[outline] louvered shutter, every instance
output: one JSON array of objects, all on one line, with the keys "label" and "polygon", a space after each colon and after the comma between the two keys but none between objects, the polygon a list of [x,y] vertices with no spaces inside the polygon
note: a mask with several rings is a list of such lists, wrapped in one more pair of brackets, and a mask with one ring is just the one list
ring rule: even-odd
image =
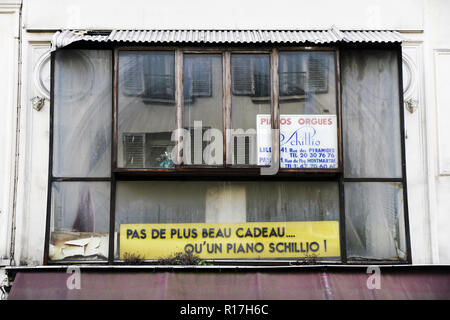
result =
[{"label": "louvered shutter", "polygon": [[308,61],[307,87],[307,92],[328,92],[328,75],[329,61],[326,56],[314,55],[310,55]]},{"label": "louvered shutter", "polygon": [[301,96],[305,94],[305,83],[306,73],[303,69],[303,60],[296,55],[295,55],[285,57],[286,62],[286,66],[281,66],[281,70],[279,75],[280,89],[280,96]]},{"label": "louvered shutter", "polygon": [[124,64],[125,66],[123,74],[123,80],[121,80],[121,86],[123,89],[123,94],[126,96],[139,96],[143,95],[145,91],[144,70],[144,62],[142,56],[134,55],[127,55],[126,60]]},{"label": "louvered shutter", "polygon": [[234,56],[232,60],[231,70],[232,72],[232,91],[233,95],[253,96],[255,93],[255,79],[253,69],[253,65],[248,58],[240,56]]},{"label": "louvered shutter", "polygon": [[269,59],[266,59],[266,57],[256,57],[253,59],[254,63],[254,67],[253,74],[254,72],[255,94],[253,94],[257,97],[270,97],[270,78],[269,69],[270,71]]},{"label": "louvered shutter", "polygon": [[[195,149],[195,142],[194,138],[195,134],[195,130],[194,127],[190,127],[192,128],[189,128],[190,138],[190,152],[191,158],[190,160],[192,165],[198,165],[201,163],[194,163],[195,158],[194,157],[194,152],[201,152],[201,156],[202,162],[201,164],[205,164],[205,159],[203,159],[203,152],[206,147],[209,143],[209,141],[204,141],[203,139],[207,130],[211,128],[207,127],[202,127],[201,136],[201,150],[197,147],[198,150]],[[198,127],[197,130],[199,129]]]},{"label": "louvered shutter", "polygon": [[232,150],[233,164],[240,165],[251,165],[256,163],[256,156],[254,150],[252,149],[255,145],[256,141],[256,136],[249,134],[234,134],[232,138],[233,140],[233,146]]},{"label": "louvered shutter", "polygon": [[212,92],[211,66],[211,59],[205,59],[199,56],[198,61],[195,61],[196,57],[192,62],[192,92],[193,96],[198,97],[204,96],[206,97],[211,96]]},{"label": "louvered shutter", "polygon": [[184,92],[185,100],[189,100],[193,97],[208,97],[212,96],[212,80],[211,59],[205,59],[205,57],[190,57],[184,61]]},{"label": "louvered shutter", "polygon": [[124,153],[125,163],[125,167],[132,168],[143,168],[145,165],[145,133],[124,133],[123,136]]},{"label": "louvered shutter", "polygon": [[145,86],[145,98],[152,99],[174,100],[175,96],[175,80],[172,72],[174,67],[173,56],[167,55],[146,55],[144,63],[145,71],[144,70]]}]

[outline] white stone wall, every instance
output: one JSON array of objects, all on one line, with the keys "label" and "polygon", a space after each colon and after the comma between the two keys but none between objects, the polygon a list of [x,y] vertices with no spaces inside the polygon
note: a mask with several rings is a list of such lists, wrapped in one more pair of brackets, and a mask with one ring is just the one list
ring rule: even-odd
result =
[{"label": "white stone wall", "polygon": [[14,216],[14,190],[16,142],[16,129],[18,110],[18,105],[17,101],[18,97],[19,39],[19,23],[20,1],[14,1],[0,1],[0,109],[0,266],[9,264],[11,244],[12,231],[11,227]]},{"label": "white stone wall", "polygon": [[26,17],[26,27],[30,30],[91,28],[96,29],[289,29],[327,29],[333,24],[342,29],[352,29],[422,30],[424,0],[372,0],[368,1],[354,0],[342,0],[338,1],[328,0],[301,1],[295,0],[229,0],[225,1],[221,0],[171,0],[163,1],[133,0],[125,3],[120,0],[68,0],[64,1],[50,0],[24,0],[30,8]]},{"label": "white stone wall", "polygon": [[426,1],[425,12],[424,69],[425,97],[426,133],[428,144],[428,159],[429,191],[431,204],[429,214],[431,225],[431,237],[433,253],[432,263],[450,264],[450,145],[448,141],[450,137],[450,26],[450,2],[445,0]]}]

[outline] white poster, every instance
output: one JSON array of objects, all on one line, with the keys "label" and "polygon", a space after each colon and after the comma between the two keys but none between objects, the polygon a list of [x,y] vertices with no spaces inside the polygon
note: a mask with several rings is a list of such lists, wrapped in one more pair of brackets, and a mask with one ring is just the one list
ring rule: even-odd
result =
[{"label": "white poster", "polygon": [[[338,164],[337,135],[337,130],[336,115],[280,115],[280,168],[337,168]],[[257,133],[258,155],[258,165],[271,165],[271,115],[257,115]]]}]

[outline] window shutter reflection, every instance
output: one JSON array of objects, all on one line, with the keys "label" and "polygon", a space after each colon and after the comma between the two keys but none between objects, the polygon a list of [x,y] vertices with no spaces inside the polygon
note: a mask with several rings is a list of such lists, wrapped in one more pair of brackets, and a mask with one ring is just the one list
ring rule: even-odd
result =
[{"label": "window shutter reflection", "polygon": [[143,95],[145,90],[144,79],[144,65],[142,56],[127,56],[124,67],[122,86],[124,95],[129,96],[139,96]]},{"label": "window shutter reflection", "polygon": [[253,62],[244,56],[234,56],[231,67],[232,71],[232,93],[235,95],[248,95],[252,96],[255,95],[255,79],[253,76],[254,70]]},{"label": "window shutter reflection", "polygon": [[328,91],[328,67],[329,61],[326,56],[315,55],[317,56],[310,55],[308,61],[308,66],[307,83],[306,90],[309,92],[321,92],[323,93]]},{"label": "window shutter reflection", "polygon": [[124,133],[123,137],[124,141],[124,152],[126,167],[135,168],[140,168],[144,167],[145,161],[145,134],[140,133],[136,134],[128,133],[129,134]]}]

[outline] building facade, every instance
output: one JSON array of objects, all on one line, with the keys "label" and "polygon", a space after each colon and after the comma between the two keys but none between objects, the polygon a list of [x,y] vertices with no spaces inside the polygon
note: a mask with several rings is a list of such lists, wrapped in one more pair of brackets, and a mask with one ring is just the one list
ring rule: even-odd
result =
[{"label": "building facade", "polygon": [[245,2],[231,1],[216,6],[207,1],[188,2],[175,0],[158,3],[106,1],[0,1],[1,83],[0,152],[0,267],[3,273],[15,274],[23,268],[76,265],[103,266],[152,264],[180,251],[193,252],[212,265],[281,266],[303,262],[320,265],[448,265],[450,261],[450,198],[450,151],[448,117],[450,69],[450,3],[444,0],[310,1]]}]

